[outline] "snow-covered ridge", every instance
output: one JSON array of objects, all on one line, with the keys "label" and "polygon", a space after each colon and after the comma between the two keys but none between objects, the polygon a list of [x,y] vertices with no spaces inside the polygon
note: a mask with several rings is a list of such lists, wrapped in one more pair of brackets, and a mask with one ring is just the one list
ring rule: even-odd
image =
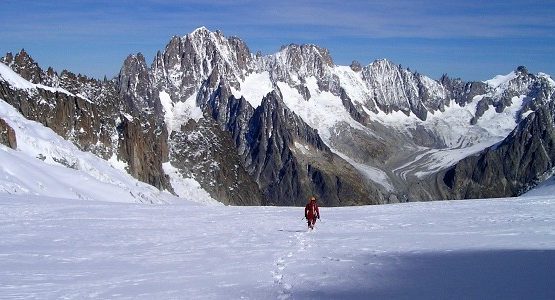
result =
[{"label": "snow-covered ridge", "polygon": [[0,63],[0,79],[1,79],[9,84],[12,88],[28,90],[33,90],[36,88],[35,85],[22,78],[19,74],[15,73],[11,68],[2,63]]},{"label": "snow-covered ridge", "polygon": [[11,106],[0,99],[0,118],[4,119],[15,131],[19,149],[15,150],[0,145],[0,193],[34,195],[63,198],[118,202],[164,203],[180,201],[169,193],[160,191],[150,185],[140,182],[118,168],[122,166],[120,162],[114,159],[114,166],[90,153],[80,151],[76,146],[60,137],[51,130],[36,122],[27,120]]},{"label": "snow-covered ridge", "polygon": [[[190,91],[183,94],[184,98],[177,94],[172,96],[172,101],[183,101],[189,98],[211,74],[214,70],[218,70],[217,75],[226,79],[236,97],[243,96],[255,107],[260,105],[262,97],[276,87],[278,82],[285,82],[292,88],[302,90],[306,85],[306,80],[311,77],[317,78],[318,91],[329,91],[336,96],[340,96],[340,88],[344,89],[351,100],[360,104],[361,109],[374,112],[383,111],[387,114],[402,110],[405,114],[416,114],[421,120],[425,110],[432,113],[451,103],[449,93],[441,83],[424,75],[412,72],[397,65],[386,59],[377,60],[362,68],[362,72],[355,72],[350,67],[334,65],[328,50],[312,45],[297,45],[293,44],[282,47],[277,53],[264,56],[256,56],[249,52],[243,42],[239,43],[245,47],[240,49],[219,31],[212,32],[205,27],[201,27],[182,37],[174,37],[163,54],[160,54],[153,64],[154,79],[159,82],[164,78],[171,82],[174,88]],[[513,72],[505,76],[498,76],[486,83],[499,93],[516,74]],[[183,68],[184,59],[193,64],[192,68]],[[178,43],[182,49],[183,53],[176,52]],[[306,99],[312,95],[302,95]],[[233,40],[240,41],[237,37]]]},{"label": "snow-covered ridge", "polygon": [[510,73],[505,75],[497,75],[493,78],[489,80],[483,81],[490,86],[495,89],[505,87],[509,82],[517,77],[517,75],[514,71]]},{"label": "snow-covered ridge", "polygon": [[[13,150],[1,145],[0,156],[0,178],[0,193],[38,195],[51,197],[121,202],[166,203],[188,201],[213,204],[217,202],[213,199],[193,179],[184,179],[174,172],[169,174],[183,199],[179,199],[166,191],[162,192],[152,186],[137,180],[127,173],[127,164],[117,159],[116,154],[106,161],[88,152],[81,151],[72,143],[59,136],[53,131],[39,123],[26,119],[9,104],[0,99],[0,118],[4,119],[15,131],[19,149]],[[76,96],[66,90],[32,83],[23,78],[9,67],[0,62],[0,80],[5,81],[11,89],[23,90],[31,94],[36,93],[38,88]],[[182,108],[183,105],[192,107],[186,117],[198,118],[199,114],[190,103],[177,103],[175,110],[169,99],[172,116],[176,115],[176,126],[180,126],[180,117],[189,107]],[[124,117],[133,120],[132,116],[126,113],[122,113]],[[164,168],[171,171],[170,165]]]},{"label": "snow-covered ridge", "polygon": [[[159,99],[163,107],[164,119],[169,133],[177,131],[189,120],[202,118],[201,107],[221,104],[222,100],[214,104],[209,101],[216,91],[223,91],[226,97],[230,92],[237,98],[243,97],[255,108],[261,105],[263,97],[274,90],[279,90],[285,105],[318,133],[327,146],[336,154],[348,153],[343,158],[388,191],[395,190],[399,184],[390,171],[395,169],[403,180],[409,170],[418,177],[444,168],[467,156],[501,140],[515,127],[517,119],[527,115],[520,112],[523,105],[531,100],[524,97],[537,82],[533,75],[521,72],[526,68],[484,82],[468,83],[443,77],[438,81],[384,59],[378,60],[364,67],[354,64],[350,67],[335,65],[327,50],[314,45],[289,45],[270,55],[253,55],[242,41],[234,37],[225,37],[220,31],[212,32],[203,26],[184,36],[174,36],[163,52],[157,54],[150,69],[142,57],[130,56],[132,61],[141,60],[140,68],[129,68],[129,85],[137,97],[145,95],[145,106],[154,106]],[[403,144],[403,151],[410,153],[409,158],[393,159],[396,141]],[[8,74],[13,86],[27,86]],[[537,75],[552,85],[553,81],[547,74]],[[382,143],[378,139],[386,140],[391,136],[391,143]],[[29,89],[40,88],[31,84]]]},{"label": "snow-covered ridge", "polygon": [[30,92],[35,92],[39,89],[47,90],[51,92],[56,92],[63,93],[69,96],[74,97],[78,97],[90,102],[90,100],[79,94],[75,95],[72,93],[62,88],[58,87],[53,87],[47,86],[40,84],[34,84],[26,80],[16,73],[9,67],[2,63],[0,63],[0,79],[6,82],[13,88],[17,89],[26,90]]}]

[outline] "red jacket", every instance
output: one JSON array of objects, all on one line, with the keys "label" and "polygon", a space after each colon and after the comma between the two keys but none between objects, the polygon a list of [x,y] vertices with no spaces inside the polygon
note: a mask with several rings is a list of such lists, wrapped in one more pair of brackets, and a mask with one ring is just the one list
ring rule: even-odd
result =
[{"label": "red jacket", "polygon": [[317,218],[319,218],[319,211],[316,201],[310,201],[305,207],[305,217],[307,220],[311,220]]}]

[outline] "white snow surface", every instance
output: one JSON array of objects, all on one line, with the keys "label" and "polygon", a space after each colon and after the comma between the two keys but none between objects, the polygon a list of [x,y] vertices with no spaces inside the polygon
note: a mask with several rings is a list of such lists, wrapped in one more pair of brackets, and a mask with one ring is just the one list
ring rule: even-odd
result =
[{"label": "white snow surface", "polygon": [[190,201],[211,205],[224,205],[220,202],[219,202],[211,197],[208,192],[203,189],[197,181],[191,178],[186,178],[181,175],[178,169],[172,166],[170,162],[165,162],[167,163],[163,163],[163,169],[165,173],[170,177],[170,182],[175,192],[178,196],[182,198],[192,200]]},{"label": "white snow surface", "polygon": [[266,71],[258,73],[252,73],[246,76],[244,80],[240,84],[240,90],[238,91],[232,87],[232,92],[235,98],[239,99],[242,95],[254,108],[256,108],[261,105],[262,100],[264,96],[271,92],[274,88],[270,78],[269,72]]},{"label": "white snow surface", "polygon": [[506,75],[497,75],[492,79],[484,81],[487,84],[496,89],[505,86],[513,79],[517,77],[517,75],[514,71]]},{"label": "white snow surface", "polygon": [[382,186],[388,191],[394,191],[394,188],[388,175],[384,171],[374,167],[357,162],[346,155],[334,149],[331,150],[339,156],[344,159],[362,174],[366,178]]},{"label": "white snow surface", "polygon": [[38,88],[52,92],[57,92],[64,93],[70,96],[79,97],[87,101],[92,102],[88,99],[80,94],[75,95],[68,91],[62,88],[56,87],[51,87],[40,84],[34,84],[30,82],[23,78],[6,65],[0,62],[0,80],[6,81],[12,88],[25,90],[33,92]]},{"label": "white snow surface", "polygon": [[422,121],[412,115],[408,117],[399,111],[391,114],[380,113],[374,115],[379,121],[401,131],[421,125],[439,132],[448,148],[442,149],[427,149],[412,161],[394,170],[404,179],[406,174],[418,168],[426,171],[417,171],[414,175],[421,177],[449,167],[464,158],[479,152],[503,140],[516,126],[517,114],[524,102],[524,96],[513,97],[511,106],[507,107],[502,113],[496,113],[494,107],[490,106],[474,126],[468,122],[476,112],[476,106],[483,96],[476,96],[472,102],[463,107],[453,101],[446,107],[444,112],[437,111],[433,114],[429,114],[426,121]]},{"label": "white snow surface", "polygon": [[187,123],[190,119],[194,119],[197,123],[203,116],[202,111],[196,104],[196,99],[197,93],[195,93],[191,96],[184,102],[179,101],[177,102],[173,102],[169,94],[165,91],[162,91],[159,93],[159,97],[164,110],[164,119],[168,130],[168,134],[170,134],[174,131],[180,131],[181,126]]},{"label": "white snow surface", "polygon": [[71,200],[0,194],[0,295],[1,299],[80,299],[87,298],[112,299],[451,299],[553,299],[555,295],[555,280],[552,275],[555,268],[555,199],[551,196],[462,201],[452,201],[338,208],[321,208],[321,218],[314,231],[307,231],[302,220],[303,208],[283,207],[236,207],[192,206],[184,204],[153,205]]},{"label": "white snow surface", "polygon": [[355,128],[366,131],[366,128],[352,118],[343,105],[340,98],[327,91],[320,91],[317,85],[317,79],[314,77],[308,77],[306,80],[306,86],[310,93],[311,97],[307,102],[297,90],[291,87],[286,83],[278,81],[277,85],[282,94],[284,103],[294,112],[299,116],[311,127],[318,130],[320,136],[330,147],[332,132],[336,125],[344,122]]},{"label": "white snow surface", "polygon": [[0,79],[2,79],[8,83],[13,87],[18,89],[31,90],[35,89],[35,85],[31,83],[24,79],[16,73],[10,68],[6,65],[2,63],[0,63]]},{"label": "white snow surface", "polygon": [[[353,71],[349,66],[336,66],[330,70],[339,78],[341,85],[352,100],[361,104],[372,120],[376,121],[410,136],[410,129],[414,129],[420,126],[436,132],[438,136],[442,137],[447,148],[443,149],[428,149],[415,160],[410,162],[396,170],[404,178],[410,172],[417,176],[421,177],[448,167],[468,156],[476,153],[503,140],[516,126],[517,114],[524,102],[524,96],[514,97],[511,106],[507,107],[502,113],[496,113],[494,107],[490,106],[478,120],[477,124],[471,125],[470,120],[476,113],[476,108],[479,102],[486,95],[476,96],[471,103],[461,106],[453,100],[444,110],[430,113],[424,122],[411,113],[409,117],[399,110],[387,114],[381,111],[375,113],[364,108],[371,101],[372,90],[363,79],[361,74]],[[371,136],[372,132],[352,118],[343,105],[341,99],[331,93],[319,89],[316,78],[312,76],[305,78],[311,97],[307,102],[298,91],[285,82],[277,82],[278,87],[282,94],[284,103],[311,127],[317,130],[324,142],[337,154],[341,156],[357,169],[367,178],[381,185],[388,190],[393,189],[388,176],[381,170],[358,163],[333,147],[332,136],[340,134],[338,125],[346,124]],[[495,93],[500,93],[515,76],[514,72],[504,76],[499,76],[486,82],[495,89]],[[446,92],[437,82],[424,76],[420,76],[429,89],[434,90],[436,94],[442,95]],[[246,94],[248,89],[241,86],[241,90]],[[417,169],[426,171],[415,171]]]},{"label": "white snow surface", "polygon": [[124,202],[169,203],[182,200],[166,192],[161,192],[154,187],[135,179],[121,169],[126,165],[113,156],[110,160],[113,164],[99,158],[91,153],[81,151],[72,143],[63,139],[51,130],[36,122],[26,119],[10,105],[0,99],[0,118],[4,119],[15,131],[17,142],[17,151],[0,144],[0,194],[36,195],[47,197]]},{"label": "white snow surface", "polygon": [[359,103],[365,105],[367,101],[370,101],[372,91],[370,91],[367,84],[362,77],[361,73],[354,72],[350,67],[346,66],[335,66],[334,72],[338,77],[340,81],[342,86],[351,100]]}]

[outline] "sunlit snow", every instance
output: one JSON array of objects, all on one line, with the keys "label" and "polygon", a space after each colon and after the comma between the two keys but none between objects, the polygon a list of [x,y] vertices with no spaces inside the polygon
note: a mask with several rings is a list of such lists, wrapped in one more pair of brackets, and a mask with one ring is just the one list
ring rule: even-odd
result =
[{"label": "sunlit snow", "polygon": [[496,89],[508,84],[511,80],[517,77],[517,75],[514,71],[506,75],[497,75],[492,79],[484,81],[487,84]]},{"label": "sunlit snow", "polygon": [[240,92],[232,88],[233,96],[238,99],[242,96],[255,108],[261,105],[262,100],[264,96],[265,96],[273,90],[273,85],[270,79],[270,74],[267,71],[259,73],[252,73],[246,76],[243,82],[240,83]]},{"label": "sunlit snow", "polygon": [[200,299],[474,299],[554,299],[555,284],[552,273],[555,268],[555,200],[550,196],[525,197],[510,199],[435,202],[340,208],[321,208],[321,218],[313,232],[307,232],[302,208],[284,207],[226,207],[178,205],[147,205],[66,200],[24,196],[0,195],[0,291],[0,299],[37,298]]},{"label": "sunlit snow", "polygon": [[167,92],[163,91],[159,93],[159,97],[164,111],[164,120],[166,124],[169,135],[174,131],[180,131],[182,125],[186,124],[190,119],[194,119],[197,123],[203,116],[201,109],[196,105],[196,98],[197,94],[195,93],[191,96],[184,102],[173,102],[170,96]]}]

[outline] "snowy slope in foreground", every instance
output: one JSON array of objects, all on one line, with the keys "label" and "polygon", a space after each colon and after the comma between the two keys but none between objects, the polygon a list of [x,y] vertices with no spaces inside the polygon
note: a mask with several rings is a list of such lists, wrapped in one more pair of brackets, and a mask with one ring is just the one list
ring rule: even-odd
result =
[{"label": "snowy slope in foreground", "polygon": [[175,205],[151,206],[136,204],[78,201],[0,195],[0,294],[0,298],[70,298],[167,299],[171,298],[210,299],[327,299],[436,299],[440,298],[531,299],[555,299],[555,280],[552,273],[555,268],[555,200],[551,197],[545,197],[468,201],[454,201],[343,208],[321,208],[322,219],[314,232],[306,232],[301,208],[255,207],[208,207]]},{"label": "snowy slope in foreground", "polygon": [[[14,150],[0,144],[0,194],[12,194],[35,195],[71,199],[98,200],[103,201],[126,202],[163,203],[178,201],[183,201],[167,192],[162,192],[151,186],[138,181],[123,171],[115,168],[122,168],[123,163],[112,158],[113,167],[107,162],[89,153],[80,151],[75,145],[59,136],[50,129],[36,122],[27,120],[11,106],[0,99],[0,118],[4,119],[14,130],[16,134],[18,149]],[[190,185],[190,199],[205,202],[215,202],[197,186]]]}]

